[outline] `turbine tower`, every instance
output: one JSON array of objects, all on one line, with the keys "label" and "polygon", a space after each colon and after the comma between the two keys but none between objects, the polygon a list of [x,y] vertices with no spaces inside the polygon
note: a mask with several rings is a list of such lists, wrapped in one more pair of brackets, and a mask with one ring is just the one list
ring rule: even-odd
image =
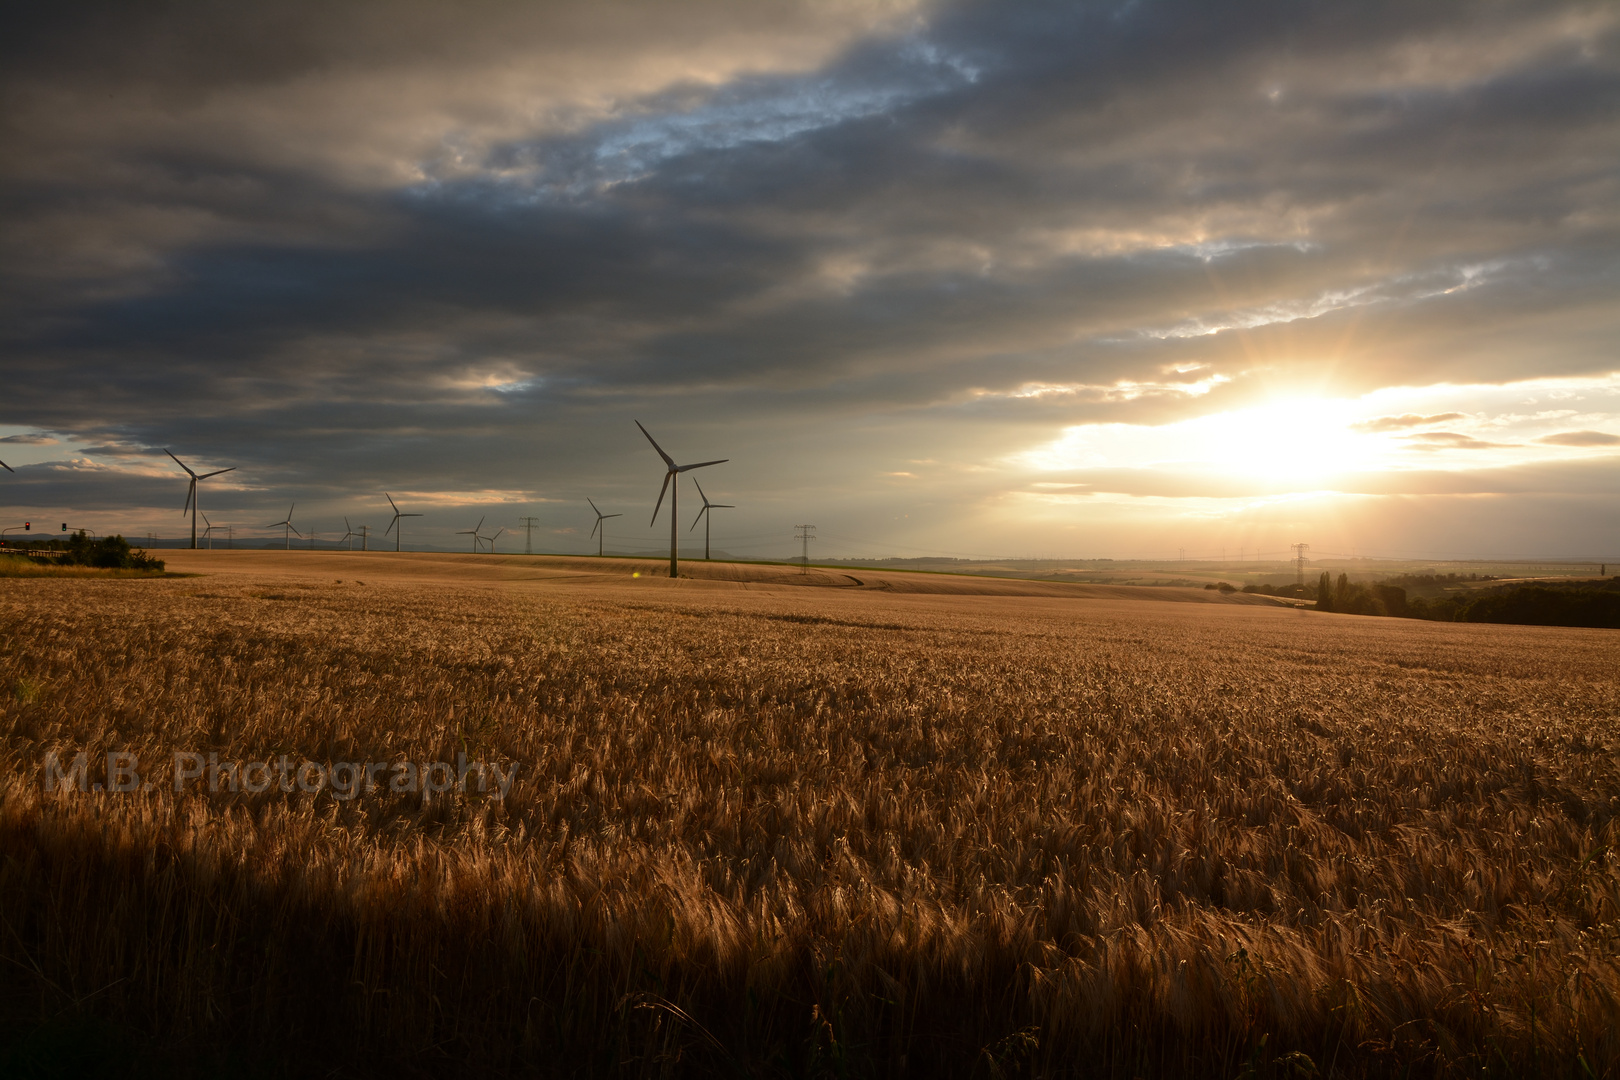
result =
[{"label": "turbine tower", "polygon": [[595,505],[593,501],[588,498],[587,500],[595,513],[597,519],[591,535],[599,539],[599,557],[604,556],[605,544],[605,527],[602,523],[608,519],[624,515],[620,513],[610,514],[603,514]]},{"label": "turbine tower", "polygon": [[[399,511],[390,494],[385,492],[385,497],[387,497],[394,512],[393,519],[385,532],[385,536],[391,531],[393,531],[401,518],[423,516],[421,513],[404,513]],[[396,534],[396,552],[401,551],[402,526]]]},{"label": "turbine tower", "polygon": [[642,425],[636,420],[637,425],[666,464],[667,470],[652,520],[654,524],[664,496],[667,490],[671,497],[672,508],[671,521],[670,578],[678,578],[678,479],[680,474],[695,469],[725,462],[730,459],[721,459],[680,466],[661,448]]},{"label": "turbine tower", "polygon": [[352,538],[356,533],[345,516],[346,533],[339,539],[338,543],[346,543],[348,550],[352,551]]},{"label": "turbine tower", "polygon": [[693,531],[699,520],[703,520],[705,524],[705,561],[710,560],[710,523],[712,519],[711,509],[721,508],[735,508],[733,504],[713,504],[708,501],[700,485],[694,477],[694,483],[703,502],[703,506],[694,520]]},{"label": "turbine tower", "polygon": [[234,470],[235,466],[200,475],[194,472],[167,449],[164,451],[189,475],[190,479],[186,504],[182,511],[183,516],[189,508],[191,515],[191,531],[190,548],[194,550],[197,546],[198,484],[202,480]]},{"label": "turbine tower", "polygon": [[291,514],[296,504],[291,504],[289,508],[289,513],[283,521],[266,526],[266,528],[284,527],[284,540],[286,549],[290,551],[290,535],[297,534],[302,538],[303,534],[294,527],[291,522]]}]

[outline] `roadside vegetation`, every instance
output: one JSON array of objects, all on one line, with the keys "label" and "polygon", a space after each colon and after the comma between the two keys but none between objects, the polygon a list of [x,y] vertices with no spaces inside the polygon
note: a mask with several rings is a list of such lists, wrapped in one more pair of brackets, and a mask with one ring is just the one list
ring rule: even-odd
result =
[{"label": "roadside vegetation", "polygon": [[56,539],[0,548],[0,577],[89,576],[154,576],[164,574],[165,563],[142,549],[134,548],[120,535],[92,539],[82,530],[65,540]]}]

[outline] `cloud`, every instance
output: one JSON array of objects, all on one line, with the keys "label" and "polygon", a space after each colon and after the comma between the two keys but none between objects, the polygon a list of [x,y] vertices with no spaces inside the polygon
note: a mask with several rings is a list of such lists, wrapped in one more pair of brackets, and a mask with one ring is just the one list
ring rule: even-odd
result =
[{"label": "cloud", "polygon": [[1350,425],[1352,430],[1367,433],[1376,433],[1394,431],[1443,423],[1466,418],[1463,413],[1449,412],[1425,416],[1414,414],[1404,414],[1397,416],[1386,416]]},{"label": "cloud", "polygon": [[1442,431],[1440,432],[1421,432],[1406,437],[1406,442],[1418,449],[1443,449],[1476,450],[1509,448],[1518,444],[1497,443],[1480,440],[1474,437],[1459,433]]},{"label": "cloud", "polygon": [[1537,439],[1538,443],[1559,446],[1582,447],[1613,446],[1620,445],[1620,436],[1596,431],[1574,431],[1555,434]]},{"label": "cloud", "polygon": [[49,445],[57,445],[59,440],[43,433],[32,433],[30,434],[22,434],[0,437],[0,444]]},{"label": "cloud", "polygon": [[[470,5],[271,2],[198,11],[34,6],[0,45],[0,91],[9,150],[0,167],[0,359],[9,375],[0,423],[75,432],[91,457],[175,453],[239,468],[256,485],[335,499],[388,486],[454,493],[523,492],[555,497],[605,489],[639,466],[630,418],[655,416],[697,445],[723,436],[763,502],[800,472],[804,452],[897,464],[940,448],[982,465],[1074,423],[1166,423],[1266,398],[1609,372],[1620,323],[1616,160],[1620,14],[1605,6],[1533,2],[1378,5],[1354,17],[1268,0],[1024,6],[882,2]],[[1409,432],[1478,415],[1441,411],[1378,417],[1360,431]],[[1411,444],[1439,449],[1506,448],[1443,430]]]}]

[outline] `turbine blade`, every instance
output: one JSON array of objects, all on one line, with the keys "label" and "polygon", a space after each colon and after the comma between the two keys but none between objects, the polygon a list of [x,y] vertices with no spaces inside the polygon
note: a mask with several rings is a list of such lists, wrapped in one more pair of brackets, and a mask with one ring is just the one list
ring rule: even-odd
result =
[{"label": "turbine blade", "polygon": [[676,469],[675,461],[666,453],[640,423],[636,421],[637,425],[642,431],[657,452],[671,470]]},{"label": "turbine blade", "polygon": [[385,529],[385,536],[389,534],[392,530],[397,522],[398,516],[396,513],[395,519],[392,521],[387,529]]},{"label": "turbine blade", "polygon": [[699,511],[694,520],[693,526],[689,530],[689,532],[694,531],[697,525],[701,520],[704,514],[709,508],[707,503]]},{"label": "turbine blade", "polygon": [[719,460],[709,461],[683,466],[677,467],[676,471],[683,472],[729,461],[729,459],[717,459]]},{"label": "turbine blade", "polygon": [[720,508],[735,508],[735,504],[709,504],[708,509]]},{"label": "turbine blade", "polygon": [[6,471],[14,473],[15,469],[14,471],[9,465],[7,465],[2,461],[0,461],[0,467],[6,468]]},{"label": "turbine blade", "polygon": [[397,517],[399,513],[396,505],[392,499],[389,493],[385,492],[385,496],[390,503]]},{"label": "turbine blade", "polygon": [[593,501],[588,497],[587,500],[591,506],[593,510],[598,516],[600,518],[601,515],[599,509],[595,505]]},{"label": "turbine blade", "polygon": [[411,517],[426,516],[422,513],[403,513],[398,515],[400,517]]},{"label": "turbine blade", "polygon": [[667,491],[670,481],[676,474],[672,467],[671,471],[666,472],[663,485],[650,523],[655,523],[663,498]]},{"label": "turbine blade", "polygon": [[594,538],[598,529],[601,527],[602,518],[599,516],[595,524],[591,533],[588,538]]},{"label": "turbine blade", "polygon": [[701,500],[706,507],[708,505],[708,501],[706,495],[701,487],[701,486],[694,477],[694,484],[699,492]]},{"label": "turbine blade", "polygon": [[616,514],[602,515],[602,519],[604,520],[621,516],[625,516],[621,513],[614,513]]},{"label": "turbine blade", "polygon": [[165,447],[165,452],[190,475],[195,477],[196,475],[191,469],[182,462]]},{"label": "turbine blade", "polygon": [[474,532],[479,531],[484,523],[485,517],[481,515],[480,521],[475,528]]},{"label": "turbine blade", "polygon": [[224,469],[216,470],[212,472],[198,476],[197,477],[198,480],[205,479],[235,470],[236,466]]},{"label": "turbine blade", "polygon": [[293,534],[298,535],[302,538],[304,535],[297,528],[292,526],[288,522],[287,527],[290,528]]},{"label": "turbine blade", "polygon": [[186,514],[190,508],[193,500],[196,488],[196,480],[194,477],[188,486],[188,491],[185,503],[182,510],[182,515]]}]

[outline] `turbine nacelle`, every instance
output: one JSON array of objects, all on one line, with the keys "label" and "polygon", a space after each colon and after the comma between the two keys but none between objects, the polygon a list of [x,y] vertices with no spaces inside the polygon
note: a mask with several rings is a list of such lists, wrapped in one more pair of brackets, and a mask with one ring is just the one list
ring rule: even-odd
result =
[{"label": "turbine nacelle", "polygon": [[666,471],[651,523],[655,523],[666,493],[670,495],[672,507],[671,521],[670,578],[678,577],[678,480],[681,473],[726,462],[730,459],[719,459],[679,466],[671,456],[664,451],[640,422],[636,421],[637,425],[666,465]]},{"label": "turbine nacelle", "polygon": [[598,530],[602,528],[602,524],[605,520],[618,517],[623,515],[622,513],[604,514],[597,508],[592,500],[588,498],[587,500],[596,516],[596,520],[590,537],[595,537]]},{"label": "turbine nacelle", "polygon": [[283,521],[266,526],[268,528],[282,527],[293,535],[305,536],[291,524],[291,515],[296,505],[295,503],[290,505],[288,514]]},{"label": "turbine nacelle", "polygon": [[[385,496],[388,500],[393,511],[393,517],[388,527],[385,531],[385,536],[393,532],[400,519],[407,517],[419,517],[424,515],[420,513],[405,513],[400,511],[389,493],[385,492]],[[396,536],[396,551],[400,550],[400,536]],[[400,533],[402,537],[402,527]]]},{"label": "turbine nacelle", "polygon": [[700,485],[694,477],[694,484],[699,492],[703,505],[695,519],[693,525],[688,531],[695,531],[696,525],[702,521],[705,515],[712,509],[725,508],[735,508],[735,504],[713,504],[708,500]]},{"label": "turbine nacelle", "polygon": [[640,422],[635,422],[667,466],[664,482],[650,524],[654,524],[664,498],[668,491],[671,480],[678,478],[679,474],[696,469],[726,462],[730,459],[720,459],[685,465],[678,465],[657,443]]},{"label": "turbine nacelle", "polygon": [[198,508],[197,497],[198,483],[203,480],[232,471],[235,467],[226,468],[199,475],[165,447],[165,452],[187,473],[190,478],[186,500],[182,510],[182,517],[189,511],[192,515],[192,532],[191,547],[195,550],[197,534],[196,521]]}]

